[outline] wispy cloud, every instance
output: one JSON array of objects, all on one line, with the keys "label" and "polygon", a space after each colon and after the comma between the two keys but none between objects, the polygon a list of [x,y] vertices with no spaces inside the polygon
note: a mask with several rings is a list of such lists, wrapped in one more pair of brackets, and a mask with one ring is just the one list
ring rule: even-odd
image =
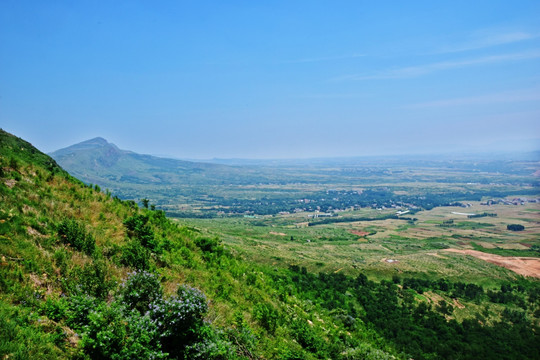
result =
[{"label": "wispy cloud", "polygon": [[331,79],[335,81],[357,80],[388,79],[413,78],[435,72],[472,66],[493,63],[500,63],[504,62],[524,60],[540,58],[540,49],[534,51],[487,56],[462,60],[448,61],[439,62],[415,66],[390,69],[374,74],[356,74],[343,76]]},{"label": "wispy cloud", "polygon": [[366,94],[358,93],[352,93],[348,94],[344,93],[342,94],[336,93],[338,94],[313,94],[299,95],[294,97],[296,98],[311,99],[353,99],[364,98],[368,96]]},{"label": "wispy cloud", "polygon": [[515,91],[490,94],[468,97],[447,99],[418,103],[405,106],[405,108],[414,109],[436,108],[461,106],[476,105],[481,105],[499,103],[510,103],[534,101],[540,101],[540,88],[534,88],[532,89],[526,89]]},{"label": "wispy cloud", "polygon": [[329,61],[342,60],[358,58],[366,56],[367,55],[361,54],[353,54],[349,55],[336,56],[328,57],[321,57],[307,58],[292,60],[288,60],[282,61],[279,63],[288,64],[303,63],[324,62]]},{"label": "wispy cloud", "polygon": [[540,37],[540,34],[534,34],[532,33],[515,31],[515,32],[494,33],[480,32],[472,36],[472,39],[461,44],[458,45],[444,46],[435,53],[451,53],[475,50],[519,42],[535,39]]}]

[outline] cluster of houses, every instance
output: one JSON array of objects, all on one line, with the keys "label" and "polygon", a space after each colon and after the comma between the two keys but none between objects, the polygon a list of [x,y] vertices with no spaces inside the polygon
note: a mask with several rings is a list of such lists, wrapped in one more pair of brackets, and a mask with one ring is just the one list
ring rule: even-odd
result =
[{"label": "cluster of houses", "polygon": [[513,199],[490,199],[486,201],[481,203],[481,205],[485,205],[487,206],[499,204],[508,205],[523,205],[527,203],[540,203],[540,198],[533,199],[529,198],[515,198]]}]

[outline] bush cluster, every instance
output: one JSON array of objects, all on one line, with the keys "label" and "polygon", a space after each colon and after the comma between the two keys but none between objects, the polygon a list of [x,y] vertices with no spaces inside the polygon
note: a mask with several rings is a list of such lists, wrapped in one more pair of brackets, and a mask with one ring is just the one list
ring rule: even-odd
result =
[{"label": "bush cluster", "polygon": [[93,359],[178,359],[199,358],[212,359],[231,358],[235,348],[226,340],[225,336],[203,320],[209,308],[205,294],[195,288],[180,285],[175,296],[164,298],[159,276],[146,271],[136,271],[129,274],[113,301],[107,303],[85,293],[76,294],[70,297],[65,307],[66,300],[54,305],[47,303],[47,311],[58,318],[64,316],[68,325],[82,334],[82,347],[85,353]]},{"label": "bush cluster", "polygon": [[94,251],[96,246],[94,237],[89,233],[88,233],[83,225],[72,219],[63,219],[57,227],[58,236],[62,242],[71,246],[77,250],[85,253],[88,255],[92,255]]}]

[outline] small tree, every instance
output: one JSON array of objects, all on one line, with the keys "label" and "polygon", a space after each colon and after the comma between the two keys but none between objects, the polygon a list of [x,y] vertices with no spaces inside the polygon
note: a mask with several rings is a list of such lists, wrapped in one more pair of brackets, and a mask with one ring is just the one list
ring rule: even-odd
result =
[{"label": "small tree", "polygon": [[518,224],[509,224],[508,226],[507,224],[507,229],[513,231],[522,231],[526,228],[522,225]]},{"label": "small tree", "polygon": [[147,209],[149,208],[149,199],[145,198],[142,198],[141,201],[143,205],[144,208]]}]

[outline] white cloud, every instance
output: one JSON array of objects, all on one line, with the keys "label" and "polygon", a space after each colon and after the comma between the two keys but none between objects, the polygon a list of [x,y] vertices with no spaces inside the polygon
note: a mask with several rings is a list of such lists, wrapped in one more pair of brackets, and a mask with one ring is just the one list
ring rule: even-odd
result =
[{"label": "white cloud", "polygon": [[539,38],[540,34],[535,34],[524,32],[514,31],[516,32],[495,33],[491,33],[484,31],[472,35],[473,39],[459,45],[447,46],[440,49],[437,53],[450,53],[468,51],[486,48],[496,46],[514,43]]},{"label": "white cloud", "polygon": [[540,89],[537,88],[533,89],[528,89],[516,91],[491,94],[476,96],[459,98],[445,99],[408,105],[406,108],[418,109],[429,108],[451,107],[456,106],[478,105],[482,105],[496,103],[510,103],[534,101],[540,101]]},{"label": "white cloud", "polygon": [[361,93],[348,93],[350,94],[345,93],[341,94],[337,93],[335,94],[308,94],[296,96],[296,98],[317,99],[351,99],[364,98],[368,95]]},{"label": "white cloud", "polygon": [[363,74],[358,74],[342,76],[332,79],[336,81],[353,80],[389,79],[412,78],[439,71],[466,67],[485,64],[524,60],[540,58],[540,49],[534,51],[487,56],[462,60],[448,61],[439,62],[415,66],[390,69],[377,73],[369,75]]}]

